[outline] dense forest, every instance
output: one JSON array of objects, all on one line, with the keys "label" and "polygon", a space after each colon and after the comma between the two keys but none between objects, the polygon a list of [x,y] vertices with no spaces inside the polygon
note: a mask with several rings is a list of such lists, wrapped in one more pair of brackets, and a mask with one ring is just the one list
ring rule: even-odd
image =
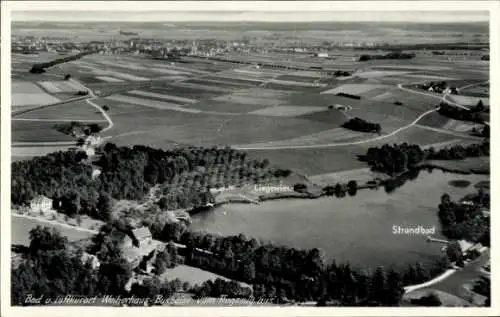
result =
[{"label": "dense forest", "polygon": [[161,282],[157,280],[148,280],[142,285],[134,285],[130,291],[126,290],[125,286],[132,276],[132,266],[122,257],[120,252],[107,252],[107,257],[101,257],[101,263],[98,269],[93,269],[90,263],[82,261],[83,250],[67,243],[66,238],[61,236],[59,232],[45,227],[36,227],[30,231],[30,242],[29,252],[23,254],[20,263],[12,268],[11,275],[12,305],[30,305],[25,301],[27,294],[31,294],[35,299],[43,296],[42,301],[48,298],[55,298],[59,296],[74,295],[84,295],[88,297],[116,296],[140,296],[149,295],[153,297],[157,295],[170,296],[182,287],[182,283],[177,280]]},{"label": "dense forest", "polygon": [[[248,158],[246,153],[227,148],[182,148],[165,151],[143,146],[121,147],[108,143],[104,147],[97,161],[91,164],[87,160],[86,154],[80,151],[57,152],[27,161],[13,162],[12,167],[12,204],[17,205],[26,205],[37,195],[44,195],[54,200],[54,208],[71,216],[78,214],[85,214],[98,219],[108,220],[110,209],[110,198],[119,199],[142,200],[154,185],[160,184],[163,198],[162,205],[165,209],[189,208],[201,206],[211,199],[207,189],[276,180],[288,176],[291,171],[271,167],[268,160],[256,160]],[[96,167],[102,171],[97,179],[92,176]]]},{"label": "dense forest", "polygon": [[372,147],[368,149],[366,154],[358,158],[368,163],[373,170],[386,173],[390,175],[395,175],[416,167],[420,163],[426,160],[459,160],[468,157],[488,156],[490,153],[490,142],[487,140],[479,144],[473,144],[466,146],[458,145],[441,149],[437,151],[433,148],[423,149],[418,145],[405,143],[397,145],[392,145],[386,144],[380,147]]},{"label": "dense forest", "polygon": [[381,133],[381,128],[380,124],[372,123],[357,117],[355,117],[350,119],[341,126],[345,128],[349,129],[354,131],[367,132]]},{"label": "dense forest", "polygon": [[474,242],[479,242],[486,246],[490,246],[490,221],[489,217],[483,217],[482,208],[489,208],[490,194],[480,189],[473,199],[476,200],[476,204],[471,205],[459,203],[452,201],[447,193],[442,195],[438,214],[442,228],[443,235],[450,239],[458,240],[463,239]]},{"label": "dense forest", "polygon": [[[433,266],[427,267],[421,264],[410,266],[403,272],[397,272],[392,269],[378,268],[373,274],[352,268],[349,264],[325,264],[322,253],[319,249],[305,250],[260,242],[254,238],[247,237],[243,234],[225,237],[211,234],[189,231],[186,226],[180,223],[166,225],[163,230],[153,230],[155,238],[167,241],[175,241],[186,246],[182,251],[185,264],[213,272],[229,278],[253,285],[255,298],[276,298],[277,302],[300,301],[317,301],[325,303],[358,306],[397,305],[402,295],[402,285],[411,285],[423,282],[439,274],[448,267],[449,261],[445,256]],[[210,292],[209,286],[198,290],[200,292]]]}]

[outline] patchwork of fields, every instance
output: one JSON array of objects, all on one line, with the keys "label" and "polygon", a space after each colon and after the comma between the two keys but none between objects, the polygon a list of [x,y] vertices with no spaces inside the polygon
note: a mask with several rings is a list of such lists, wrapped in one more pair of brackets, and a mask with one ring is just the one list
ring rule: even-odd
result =
[{"label": "patchwork of fields", "polygon": [[[310,65],[321,63],[333,69],[355,71],[352,76],[335,78],[317,70],[298,70],[260,67],[186,56],[184,64],[142,58],[89,55],[80,60],[60,65],[49,72],[53,78],[26,76],[27,80],[13,82],[13,106],[34,105],[57,103],[59,96],[73,94],[82,87],[72,82],[54,78],[67,73],[100,96],[92,101],[98,105],[109,107],[108,113],[114,123],[112,128],[104,133],[114,142],[124,145],[144,144],[168,148],[181,145],[228,145],[258,148],[255,152],[285,162],[290,161],[291,167],[319,173],[362,167],[353,154],[362,152],[366,147],[389,142],[409,142],[423,144],[446,142],[458,136],[444,132],[468,133],[472,127],[468,124],[447,119],[436,113],[430,113],[419,120],[417,126],[411,126],[414,120],[439,104],[439,95],[429,96],[402,90],[396,85],[418,82],[445,80],[462,87],[468,85],[464,92],[470,91],[472,96],[452,96],[457,103],[476,103],[488,87],[473,84],[486,77],[480,64],[472,79],[464,75],[469,64],[458,62],[429,62],[429,60],[356,62],[350,57],[342,60],[340,52],[336,60],[315,59]],[[34,110],[18,116],[13,122],[13,139],[17,142],[51,142],[68,141],[72,139],[54,130],[55,122],[68,120],[100,122],[104,120],[102,114],[86,102],[82,100]],[[382,125],[382,139],[373,134],[346,130],[340,126],[354,116]],[[274,62],[307,65],[307,58],[284,56]],[[339,143],[344,145],[327,149],[293,149],[294,146],[310,146]],[[360,95],[360,100],[337,96],[338,93]],[[261,56],[248,56],[248,61],[261,62],[266,58]],[[292,147],[289,149],[263,150],[268,147]],[[26,62],[20,58],[15,67],[22,67]],[[326,154],[325,161],[317,156]],[[333,106],[347,109],[337,111]]]}]

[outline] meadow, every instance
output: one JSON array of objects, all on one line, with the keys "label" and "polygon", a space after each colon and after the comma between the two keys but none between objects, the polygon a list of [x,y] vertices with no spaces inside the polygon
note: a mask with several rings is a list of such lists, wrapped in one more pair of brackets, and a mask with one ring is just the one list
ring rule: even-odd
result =
[{"label": "meadow", "polygon": [[15,216],[11,216],[12,244],[22,245],[27,246],[29,245],[29,231],[37,226],[46,226],[58,229],[62,235],[67,237],[70,242],[79,240],[91,237],[94,234],[90,232],[82,231],[53,223],[44,222],[34,219]]},{"label": "meadow", "polygon": [[[145,144],[166,148],[185,145],[234,145],[261,149],[248,151],[253,155],[267,155],[272,160],[308,173],[320,174],[365,167],[354,158],[375,144],[410,142],[422,145],[447,142],[461,137],[431,130],[424,127],[447,129],[452,132],[465,132],[465,126],[459,122],[452,122],[436,113],[429,114],[418,122],[419,126],[412,127],[390,137],[372,141],[377,135],[346,130],[340,126],[350,118],[357,117],[382,125],[382,136],[409,124],[424,112],[434,108],[439,102],[439,96],[428,96],[398,89],[397,84],[446,79],[459,86],[479,82],[475,77],[485,76],[480,64],[470,79],[465,70],[472,67],[465,61],[432,60],[424,54],[413,60],[393,60],[358,62],[352,59],[357,53],[339,51],[333,60],[283,54],[263,56],[241,56],[233,52],[231,58],[254,62],[274,62],[283,64],[318,65],[334,69],[359,70],[347,78],[326,76],[316,71],[301,71],[249,66],[194,57],[186,57],[186,63],[172,63],[142,58],[89,55],[78,61],[62,65],[59,74],[70,72],[75,79],[81,80],[103,97],[93,101],[100,105],[109,107],[114,126],[104,134],[120,144]],[[34,119],[69,119],[102,120],[101,116],[82,102],[46,108],[24,114],[19,118]],[[57,140],[66,138],[53,130],[50,122],[38,122],[29,130],[26,122],[13,121],[14,140]],[[335,95],[340,92],[361,95],[361,101]],[[52,80],[52,84],[45,84],[47,90],[65,90]],[[320,145],[341,143],[330,148],[300,148],[304,146]],[[328,108],[334,104],[350,107],[345,112]],[[268,150],[262,149],[271,146],[285,147],[285,149]]]},{"label": "meadow", "polygon": [[13,120],[23,119],[22,120],[32,119],[33,121],[40,120],[65,121],[71,120],[78,121],[105,121],[105,120],[101,113],[94,107],[84,100],[78,100],[80,101],[71,102],[63,104],[59,104],[54,106],[40,108],[14,116],[13,115]]},{"label": "meadow", "polygon": [[12,129],[12,142],[46,142],[69,141],[74,141],[74,138],[70,136],[57,131],[54,127],[55,124],[64,122],[42,121],[33,121],[12,121],[11,125]]}]

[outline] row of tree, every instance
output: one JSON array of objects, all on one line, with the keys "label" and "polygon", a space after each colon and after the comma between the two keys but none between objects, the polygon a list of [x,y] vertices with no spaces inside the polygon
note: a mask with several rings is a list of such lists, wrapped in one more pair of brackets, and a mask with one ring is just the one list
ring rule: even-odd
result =
[{"label": "row of tree", "polygon": [[380,134],[382,129],[380,124],[374,123],[372,123],[358,117],[355,117],[350,119],[341,126],[345,128],[356,131],[365,132],[372,132]]},{"label": "row of tree", "polygon": [[456,160],[463,159],[467,157],[489,156],[490,152],[490,142],[487,140],[479,144],[472,144],[467,146],[459,145],[441,149],[437,151],[433,148],[423,149],[418,145],[405,143],[392,145],[386,144],[380,147],[370,147],[367,151],[365,155],[359,157],[359,159],[368,163],[372,169],[378,171],[393,175],[404,172],[416,167],[420,163],[426,160]]},{"label": "row of tree", "polygon": [[[144,199],[154,185],[161,184],[163,200],[159,203],[166,209],[201,207],[214,200],[207,191],[211,188],[260,182],[271,179],[280,179],[288,176],[291,172],[287,170],[271,167],[268,160],[257,160],[248,158],[247,153],[228,148],[182,148],[165,151],[142,146],[126,147],[118,147],[113,144],[107,143],[102,150],[99,160],[92,165],[86,161],[86,153],[71,151],[53,153],[27,161],[16,162],[12,163],[12,193],[11,200],[14,205],[28,205],[36,195],[42,195],[53,199],[55,208],[69,215],[86,214],[94,218],[108,220],[111,207],[111,199],[122,199],[139,200]],[[94,173],[96,166],[102,171],[96,179]]]},{"label": "row of tree", "polygon": [[326,186],[322,189],[323,193],[327,196],[334,196],[334,195],[338,198],[345,197],[346,193],[350,195],[348,196],[355,196],[357,192],[358,188],[358,183],[354,180],[350,180],[345,187],[342,183],[338,183],[334,186],[330,185]]},{"label": "row of tree", "polygon": [[[103,128],[99,124],[95,123],[86,123],[75,121],[73,121],[69,123],[59,124],[54,125],[54,129],[64,134],[70,135],[74,135],[76,133],[80,133],[80,132],[86,135],[89,135],[99,133]],[[78,144],[76,145],[80,145],[82,144]]]},{"label": "row of tree", "polygon": [[85,52],[79,53],[75,55],[56,59],[52,61],[41,63],[34,64],[30,70],[31,73],[43,73],[45,72],[45,68],[47,68],[60,64],[72,61],[77,60],[87,55],[95,53],[92,51],[88,51],[90,52]]},{"label": "row of tree", "polygon": [[416,55],[413,53],[406,53],[399,51],[393,51],[395,52],[391,52],[384,55],[378,55],[380,54],[374,55],[364,54],[359,57],[359,61],[379,60],[382,59],[411,59],[415,58]]},{"label": "row of tree", "polygon": [[443,102],[439,105],[438,112],[442,115],[452,119],[464,121],[469,121],[479,123],[484,123],[485,119],[483,114],[484,108],[481,101],[478,101],[482,104],[479,104],[475,107],[470,110],[461,108],[447,104],[447,103]]},{"label": "row of tree", "polygon": [[[182,288],[182,284],[179,280],[167,281],[160,281],[156,279],[147,281],[141,285],[135,284],[129,291],[125,287],[132,276],[132,267],[126,260],[120,257],[120,253],[113,247],[108,253],[108,257],[101,257],[99,269],[93,269],[89,262],[82,261],[83,250],[67,243],[66,238],[61,236],[59,232],[48,228],[37,227],[30,231],[30,252],[23,255],[22,261],[11,270],[11,277],[12,305],[17,305],[48,304],[45,299],[50,298],[64,297],[68,295],[82,295],[86,297],[121,296],[154,297],[159,294],[167,298]],[[28,294],[35,298],[41,298],[40,304],[27,301]]]},{"label": "row of tree", "polygon": [[[444,257],[433,265],[426,267],[420,263],[410,266],[403,273],[390,269],[378,268],[375,272],[371,273],[351,268],[349,264],[325,264],[322,253],[319,249],[303,250],[261,242],[253,238],[249,238],[242,234],[228,237],[190,231],[178,224],[171,224],[161,233],[164,238],[171,238],[187,247],[180,252],[184,255],[186,264],[216,273],[229,278],[254,285],[254,298],[275,298],[278,302],[315,300],[320,302],[359,306],[360,305],[397,305],[403,293],[403,285],[411,285],[421,283],[443,272],[449,265],[448,259]],[[171,231],[170,235],[165,233]]]}]

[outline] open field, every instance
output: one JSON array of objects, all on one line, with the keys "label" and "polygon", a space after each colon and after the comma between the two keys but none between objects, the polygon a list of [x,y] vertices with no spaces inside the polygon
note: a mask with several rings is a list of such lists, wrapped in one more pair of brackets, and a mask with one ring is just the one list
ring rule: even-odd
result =
[{"label": "open field", "polygon": [[44,142],[67,141],[74,141],[73,137],[66,135],[57,131],[53,126],[59,122],[41,121],[12,121],[11,125],[12,129],[12,142]]},{"label": "open field", "polygon": [[155,83],[151,88],[146,88],[141,90],[154,93],[162,94],[195,100],[207,99],[222,95],[227,92],[219,92],[209,91],[201,89],[194,87],[186,87],[180,86],[182,83],[173,84],[169,85],[159,85]]},{"label": "open field", "polygon": [[274,106],[254,111],[250,113],[254,115],[275,116],[281,116],[290,117],[299,116],[307,114],[322,111],[325,109],[322,107],[309,107],[287,106]]},{"label": "open field", "polygon": [[339,183],[347,183],[352,180],[356,180],[358,183],[358,185],[361,185],[376,178],[380,178],[383,179],[389,177],[384,174],[371,171],[370,168],[360,168],[340,172],[320,174],[311,176],[308,178],[313,182],[321,186],[325,186],[334,184]]},{"label": "open field", "polygon": [[59,102],[60,100],[55,97],[42,92],[38,93],[13,93],[11,96],[11,100],[12,107],[21,106],[25,106],[44,105]]},{"label": "open field", "polygon": [[287,95],[289,95],[289,92],[278,91],[269,89],[261,88],[255,88],[251,89],[246,89],[237,91],[230,94],[219,96],[212,99],[215,101],[221,101],[231,103],[239,104],[243,105],[269,107],[281,105],[287,102]]},{"label": "open field", "polygon": [[224,78],[209,79],[205,78],[198,79],[189,79],[183,82],[190,84],[205,86],[216,87],[231,90],[247,88],[259,85],[260,81],[254,82],[248,81],[247,80],[245,84],[241,79],[237,81],[233,82],[231,80]]},{"label": "open field", "polygon": [[187,104],[194,103],[197,101],[196,100],[188,98],[181,97],[163,94],[156,93],[152,92],[137,90],[133,90],[126,93],[129,94],[146,97],[151,97],[155,99],[165,100],[167,101],[178,102],[182,104]]},{"label": "open field", "polygon": [[457,172],[469,174],[470,173],[481,173],[488,174],[490,170],[490,157],[472,157],[461,160],[448,161],[444,160],[431,160],[424,163],[425,166],[430,166],[443,169],[444,170],[452,172]]},{"label": "open field", "polygon": [[450,95],[446,98],[451,101],[459,104],[465,106],[475,106],[481,100],[485,106],[489,106],[490,105],[490,101],[489,97],[476,97],[470,96],[454,95]]},{"label": "open field", "polygon": [[272,162],[279,162],[280,166],[296,170],[307,175],[315,175],[350,170],[368,167],[364,163],[357,160],[357,156],[365,154],[369,147],[378,146],[385,144],[399,144],[404,142],[418,144],[422,146],[428,145],[432,145],[455,140],[460,138],[452,135],[439,133],[415,127],[411,127],[403,132],[391,137],[376,141],[369,142],[361,144],[313,148],[301,148],[245,150],[253,157],[263,158],[267,158]]},{"label": "open field", "polygon": [[380,88],[384,88],[384,85],[366,84],[345,84],[329,90],[322,92],[324,94],[334,94],[343,93],[355,95],[359,95],[374,89]]},{"label": "open field", "polygon": [[91,237],[93,234],[85,231],[81,231],[63,226],[53,223],[48,223],[33,219],[21,217],[13,216],[11,217],[12,233],[12,244],[22,245],[27,246],[29,245],[29,231],[39,225],[42,226],[46,226],[58,229],[62,235],[67,237],[69,241],[75,241]]},{"label": "open field", "polygon": [[[231,280],[229,279],[214,273],[189,266],[185,265],[178,265],[175,267],[166,269],[165,273],[160,276],[160,279],[166,279],[170,281],[177,279],[181,280],[183,282],[188,282],[192,286],[196,285],[200,285],[204,282],[209,280],[213,281],[218,278],[227,281]],[[243,285],[247,287],[251,287],[248,284],[239,282]]]},{"label": "open field", "polygon": [[44,92],[40,87],[33,83],[26,81],[16,81],[14,80],[11,85],[12,93],[11,97],[12,107],[21,106],[41,105],[54,103],[60,100]]},{"label": "open field", "polygon": [[355,72],[355,76],[366,79],[373,78],[385,77],[390,76],[404,75],[410,73],[407,71],[402,71],[392,70],[394,71],[386,70],[373,70],[369,71]]},{"label": "open field", "polygon": [[81,86],[72,81],[42,81],[38,82],[38,84],[51,93],[74,93],[81,89]]},{"label": "open field", "polygon": [[231,100],[227,101],[217,100],[212,99],[210,100],[203,100],[189,107],[194,109],[198,109],[202,111],[209,112],[218,112],[240,114],[244,114],[261,109],[267,108],[267,105],[257,104],[246,104],[235,102]]},{"label": "open field", "polygon": [[31,159],[32,157],[39,156],[43,156],[53,152],[64,151],[68,150],[69,146],[67,145],[55,145],[49,146],[51,145],[43,146],[39,145],[35,146],[31,146],[27,145],[19,146],[13,144],[11,148],[11,157],[12,161],[18,161]]},{"label": "open field", "polygon": [[142,98],[125,95],[116,94],[116,95],[109,96],[104,99],[110,100],[132,104],[135,104],[147,107],[166,110],[172,110],[186,112],[194,112],[192,113],[200,112],[199,110],[189,109],[190,108],[185,108],[180,104],[172,102],[164,102],[156,100]]},{"label": "open field", "polygon": [[41,108],[15,116],[13,116],[13,120],[23,119],[21,120],[32,119],[33,121],[42,120],[63,121],[71,120],[78,121],[105,121],[105,120],[101,113],[84,100],[67,103],[48,107]]}]

